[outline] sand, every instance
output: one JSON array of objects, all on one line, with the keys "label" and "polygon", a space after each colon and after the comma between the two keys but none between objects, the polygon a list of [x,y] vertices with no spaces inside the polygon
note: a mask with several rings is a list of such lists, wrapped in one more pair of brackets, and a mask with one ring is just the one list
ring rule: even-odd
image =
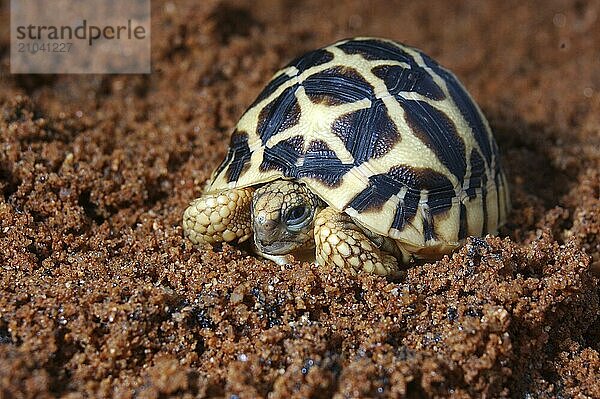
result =
[{"label": "sand", "polygon": [[[600,324],[599,313],[600,237],[600,3],[570,1],[490,2],[347,1],[325,4],[319,1],[153,2],[152,49],[153,75],[143,76],[9,75],[8,2],[0,8],[0,398],[99,397],[352,398],[356,397],[555,398],[600,398]],[[194,248],[182,235],[181,216],[189,201],[198,196],[206,179],[225,154],[229,132],[275,70],[299,54],[342,38],[361,35],[385,36],[421,48],[457,74],[482,107],[494,131],[508,172],[514,210],[498,237],[471,239],[462,249],[441,261],[413,266],[399,282],[369,275],[350,276],[340,271],[303,262],[281,267],[228,244],[214,250]]]}]

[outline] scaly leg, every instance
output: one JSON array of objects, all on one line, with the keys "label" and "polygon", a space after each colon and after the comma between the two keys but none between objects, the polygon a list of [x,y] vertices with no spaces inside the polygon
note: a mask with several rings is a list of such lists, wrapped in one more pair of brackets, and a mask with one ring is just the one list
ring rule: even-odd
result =
[{"label": "scaly leg", "polygon": [[321,211],[316,218],[314,232],[316,248],[316,262],[322,265],[331,263],[348,270],[354,274],[362,270],[380,275],[394,275],[398,273],[398,262],[395,257],[377,247],[353,221],[350,216],[328,207]]},{"label": "scaly leg", "polygon": [[241,189],[230,189],[212,194],[205,194],[191,202],[189,206],[185,211],[183,217],[183,226],[185,235],[196,245],[233,241],[242,242],[252,236],[250,208],[252,197],[253,189],[249,188]]}]

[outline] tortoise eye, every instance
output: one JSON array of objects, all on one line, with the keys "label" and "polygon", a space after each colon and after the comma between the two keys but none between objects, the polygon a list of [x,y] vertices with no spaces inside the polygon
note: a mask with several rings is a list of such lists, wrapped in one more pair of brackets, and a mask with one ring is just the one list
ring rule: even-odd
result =
[{"label": "tortoise eye", "polygon": [[308,219],[311,213],[309,208],[303,205],[299,205],[290,209],[286,216],[285,222],[288,227],[293,228],[300,228],[304,227],[305,223]]}]

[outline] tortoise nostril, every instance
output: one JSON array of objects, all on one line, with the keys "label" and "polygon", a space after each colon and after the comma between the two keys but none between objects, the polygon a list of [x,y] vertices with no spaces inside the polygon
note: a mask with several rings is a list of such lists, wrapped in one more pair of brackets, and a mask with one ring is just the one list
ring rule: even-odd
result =
[{"label": "tortoise nostril", "polygon": [[263,247],[272,245],[274,242],[278,241],[281,235],[281,230],[279,224],[274,220],[263,215],[259,215],[255,218],[254,225],[254,230],[255,240],[258,245]]},{"label": "tortoise nostril", "polygon": [[267,240],[263,239],[257,239],[258,243],[260,247],[266,247],[273,243],[272,242],[272,241]]},{"label": "tortoise nostril", "polygon": [[277,223],[273,220],[272,219],[268,219],[263,215],[259,215],[256,219],[256,227],[257,227],[263,230],[268,231],[274,230],[277,227]]}]

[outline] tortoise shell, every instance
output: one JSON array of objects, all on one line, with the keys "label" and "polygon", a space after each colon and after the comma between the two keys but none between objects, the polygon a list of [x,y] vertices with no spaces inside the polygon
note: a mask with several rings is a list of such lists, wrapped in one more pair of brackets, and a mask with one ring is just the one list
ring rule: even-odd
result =
[{"label": "tortoise shell", "polygon": [[355,38],[304,54],[276,73],[270,82],[241,118],[232,135],[229,150],[225,159],[215,172],[208,188],[209,193],[229,188],[253,186],[278,179],[290,179],[304,183],[334,209],[348,214],[365,229],[400,241],[407,249],[427,257],[427,250],[447,252],[469,235],[479,236],[494,232],[504,220],[510,207],[507,183],[499,161],[498,149],[488,124],[481,111],[455,76],[419,50],[392,41],[375,38]]}]

